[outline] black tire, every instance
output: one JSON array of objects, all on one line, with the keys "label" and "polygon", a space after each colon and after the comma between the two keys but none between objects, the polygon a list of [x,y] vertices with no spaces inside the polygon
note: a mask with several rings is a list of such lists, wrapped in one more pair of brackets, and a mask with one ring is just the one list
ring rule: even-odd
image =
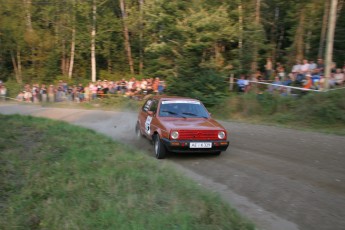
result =
[{"label": "black tire", "polygon": [[164,159],[166,155],[167,152],[164,145],[163,144],[158,134],[156,134],[153,139],[154,139],[154,147],[155,155],[157,159]]},{"label": "black tire", "polygon": [[142,138],[143,136],[140,129],[139,122],[137,122],[135,129],[136,136],[138,140]]},{"label": "black tire", "polygon": [[218,152],[214,152],[213,155],[215,156],[219,156],[221,153],[221,151],[216,151]]}]

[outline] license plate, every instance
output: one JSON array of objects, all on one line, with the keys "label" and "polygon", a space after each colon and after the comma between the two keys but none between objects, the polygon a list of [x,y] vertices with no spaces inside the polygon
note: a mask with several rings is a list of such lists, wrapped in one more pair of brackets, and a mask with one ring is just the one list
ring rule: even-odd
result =
[{"label": "license plate", "polygon": [[190,144],[190,148],[212,148],[212,143],[210,142],[191,142]]}]

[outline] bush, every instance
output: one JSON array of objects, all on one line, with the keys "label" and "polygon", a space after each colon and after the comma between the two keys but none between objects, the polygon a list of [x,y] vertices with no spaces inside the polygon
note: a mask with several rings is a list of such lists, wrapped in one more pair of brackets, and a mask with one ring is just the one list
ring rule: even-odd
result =
[{"label": "bush", "polygon": [[212,107],[223,102],[227,95],[227,87],[226,78],[222,76],[214,71],[210,70],[200,70],[200,72],[180,74],[178,77],[168,77],[167,82],[167,94],[182,96],[195,98],[200,100],[208,107]]},{"label": "bush", "polygon": [[23,86],[22,84],[18,84],[15,80],[8,80],[8,81],[4,83],[7,89],[7,97],[14,98],[16,98],[19,93],[19,92],[23,90]]}]

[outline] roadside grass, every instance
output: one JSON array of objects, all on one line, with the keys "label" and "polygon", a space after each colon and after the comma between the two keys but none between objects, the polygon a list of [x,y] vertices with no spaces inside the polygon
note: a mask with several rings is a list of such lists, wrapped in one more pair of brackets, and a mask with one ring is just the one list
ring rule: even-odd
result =
[{"label": "roadside grass", "polygon": [[216,194],[204,190],[193,181],[185,177],[166,162],[156,161],[138,150],[125,146],[91,130],[71,125],[63,122],[28,116],[11,115],[11,116],[0,115],[0,223],[1,229],[148,229],[193,229],[197,230],[228,229],[255,229],[254,225],[242,217]]},{"label": "roadside grass", "polygon": [[302,130],[314,131],[339,135],[345,135],[345,90],[333,91],[325,93],[312,93],[299,97],[283,97],[279,95],[274,95],[267,93],[260,94],[252,93],[239,95],[235,94],[230,95],[228,99],[221,104],[210,109],[215,118],[224,120],[239,121],[249,123],[271,125]]}]

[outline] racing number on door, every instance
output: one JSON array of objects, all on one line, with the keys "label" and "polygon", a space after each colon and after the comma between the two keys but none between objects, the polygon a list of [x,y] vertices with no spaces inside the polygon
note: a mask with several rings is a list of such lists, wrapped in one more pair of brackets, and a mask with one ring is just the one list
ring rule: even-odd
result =
[{"label": "racing number on door", "polygon": [[152,117],[150,116],[148,116],[145,122],[145,129],[147,134],[150,134],[150,126],[152,119]]}]

